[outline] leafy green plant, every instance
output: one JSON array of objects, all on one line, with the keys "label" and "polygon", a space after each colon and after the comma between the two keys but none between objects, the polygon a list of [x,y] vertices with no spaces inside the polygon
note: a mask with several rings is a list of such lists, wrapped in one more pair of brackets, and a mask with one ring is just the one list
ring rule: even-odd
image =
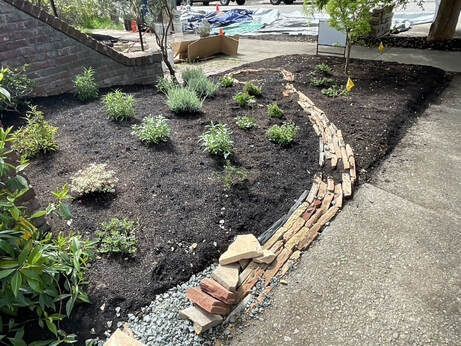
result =
[{"label": "leafy green plant", "polygon": [[216,124],[212,123],[206,127],[207,129],[200,137],[199,141],[203,147],[205,152],[206,151],[213,155],[223,156],[226,160],[233,152],[233,146],[232,133],[230,129],[224,124],[218,123]]},{"label": "leafy green plant", "polygon": [[127,120],[135,116],[135,102],[134,97],[123,92],[119,90],[116,90],[107,94],[104,98],[104,105],[107,113],[110,119],[117,121],[122,121]]},{"label": "leafy green plant", "polygon": [[235,82],[234,78],[233,78],[230,76],[224,76],[220,79],[220,83],[222,87],[228,88],[233,86]]},{"label": "leafy green plant", "polygon": [[31,158],[36,156],[40,153],[46,153],[56,151],[58,148],[58,144],[56,138],[58,128],[50,124],[45,120],[43,112],[39,111],[36,106],[31,106],[29,111],[26,114],[26,118],[27,122],[26,126],[20,128],[14,135],[15,139],[13,148],[26,158]]},{"label": "leafy green plant", "polygon": [[273,103],[267,106],[267,108],[268,116],[272,118],[282,118],[284,114],[283,110],[279,107],[277,103]]},{"label": "leafy green plant", "polygon": [[251,82],[246,82],[248,83],[245,83],[243,91],[249,95],[251,96],[258,97],[262,95],[262,88],[258,86]]},{"label": "leafy green plant", "polygon": [[253,105],[256,102],[254,97],[245,92],[238,92],[234,97],[234,99],[240,107],[244,107]]},{"label": "leafy green plant", "polygon": [[93,68],[89,67],[90,68],[85,68],[82,74],[77,75],[74,81],[74,85],[76,89],[78,99],[83,102],[87,102],[99,98],[99,88],[94,75],[95,73]]},{"label": "leafy green plant", "polygon": [[333,84],[334,82],[334,80],[330,78],[321,77],[321,78],[312,77],[309,81],[312,86],[319,87],[327,87]]},{"label": "leafy green plant", "polygon": [[183,80],[186,85],[188,84],[190,80],[195,79],[207,78],[202,69],[198,68],[187,68],[181,72],[181,76]]},{"label": "leafy green plant", "polygon": [[199,98],[194,91],[186,87],[176,87],[171,89],[170,89],[167,95],[167,105],[171,111],[177,114],[190,114],[199,113],[201,110],[203,105],[203,101],[199,99]]},{"label": "leafy green plant", "polygon": [[[33,344],[52,345],[76,342],[76,336],[71,334],[67,335],[59,326],[60,321],[70,316],[76,304],[90,301],[83,289],[86,283],[85,272],[93,253],[93,243],[82,240],[81,236],[73,235],[65,236],[61,234],[55,237],[52,232],[45,232],[35,226],[36,222],[51,214],[68,219],[72,218],[66,202],[70,197],[66,186],[53,194],[58,202],[50,204],[43,210],[36,211],[32,214],[20,203],[31,188],[22,173],[27,166],[27,161],[16,162],[11,159],[12,153],[9,145],[14,146],[16,140],[9,129],[5,130],[0,128],[0,199],[0,340],[2,344],[26,345],[27,333],[32,323],[46,329],[54,336],[55,340],[38,340]],[[27,320],[23,317],[31,315],[32,319]]]},{"label": "leafy green plant", "polygon": [[249,130],[257,127],[256,119],[254,117],[248,116],[240,116],[236,118],[236,123],[239,128],[245,130]]},{"label": "leafy green plant", "polygon": [[279,145],[286,146],[290,144],[297,138],[299,127],[290,122],[286,122],[281,125],[274,125],[268,129],[266,134],[269,140]]},{"label": "leafy green plant", "polygon": [[107,169],[107,164],[98,164],[92,163],[87,168],[80,170],[72,176],[70,187],[72,193],[78,197],[99,193],[114,193],[118,178],[115,177],[115,171]]},{"label": "leafy green plant", "polygon": [[171,127],[166,118],[160,115],[155,117],[151,116],[144,118],[141,125],[134,125],[132,128],[135,135],[143,142],[147,144],[156,144],[168,141],[169,137],[171,133]]},{"label": "leafy green plant", "polygon": [[345,96],[349,94],[347,90],[344,88],[335,84],[327,88],[325,88],[321,90],[322,94],[329,97]]},{"label": "leafy green plant", "polygon": [[230,189],[234,186],[247,180],[248,178],[248,171],[242,168],[237,167],[233,165],[228,161],[227,161],[224,167],[223,175],[222,176],[222,180],[226,188],[226,189]]},{"label": "leafy green plant", "polygon": [[177,86],[177,85],[173,80],[163,77],[157,81],[156,87],[158,91],[166,95],[167,93],[168,95],[169,90]]},{"label": "leafy green plant", "polygon": [[199,98],[214,97],[219,89],[219,86],[210,80],[206,77],[201,77],[199,78],[194,78],[189,80],[187,86],[195,92]]},{"label": "leafy green plant", "polygon": [[26,65],[19,68],[0,68],[0,111],[7,110],[17,111],[19,107],[32,92],[35,84],[31,79],[27,77],[27,72],[28,66]]},{"label": "leafy green plant", "polygon": [[324,63],[321,63],[316,65],[316,71],[321,73],[327,76],[328,76],[332,74],[332,69],[328,64]]},{"label": "leafy green plant", "polygon": [[102,223],[96,235],[98,243],[98,252],[105,254],[111,254],[134,255],[137,250],[137,241],[135,231],[138,226],[136,222],[125,218],[124,219],[112,218],[111,220]]}]

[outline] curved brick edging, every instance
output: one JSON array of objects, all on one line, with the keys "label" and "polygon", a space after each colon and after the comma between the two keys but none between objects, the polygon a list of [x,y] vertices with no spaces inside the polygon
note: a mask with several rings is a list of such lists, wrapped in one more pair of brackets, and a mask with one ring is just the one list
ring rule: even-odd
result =
[{"label": "curved brick edging", "polygon": [[[336,181],[331,177],[324,177],[322,173],[317,173],[315,177],[309,192],[304,191],[290,211],[267,230],[258,238],[263,250],[268,250],[275,254],[276,258],[269,264],[259,263],[255,260],[240,262],[242,270],[239,274],[236,292],[240,302],[230,313],[224,321],[216,315],[202,315],[197,319],[203,321],[204,325],[193,326],[199,334],[220,322],[227,323],[230,319],[244,310],[250,299],[252,290],[258,282],[262,281],[264,289],[256,298],[255,302],[250,306],[250,310],[262,303],[274,286],[274,279],[283,277],[299,259],[301,255],[319,235],[327,223],[333,219],[343,206],[343,198],[351,197],[353,186],[356,180],[356,168],[354,154],[351,146],[345,143],[341,132],[327,117],[323,111],[319,108],[304,94],[296,89],[291,83],[287,83],[282,93],[284,97],[298,97],[297,102],[306,113],[319,139],[319,165],[323,166],[327,160],[341,176],[341,181]],[[294,74],[284,69],[269,69],[281,73],[285,81],[294,82]],[[229,75],[233,76],[243,73],[250,73],[260,71],[267,71],[267,69],[235,71]],[[196,318],[195,314],[190,311],[182,314],[186,318]],[[187,296],[195,302],[194,297]]]},{"label": "curved brick edging", "polygon": [[161,64],[161,55],[157,53],[152,53],[142,56],[130,57],[120,53],[79,31],[65,22],[49,14],[39,7],[33,5],[26,0],[0,0],[0,65],[16,67],[25,64],[29,65],[28,75],[37,83],[33,96],[44,96],[55,95],[73,91],[73,79],[75,75],[82,72],[83,67],[94,67],[97,81],[102,88],[117,85],[154,84],[157,78],[163,75]]}]

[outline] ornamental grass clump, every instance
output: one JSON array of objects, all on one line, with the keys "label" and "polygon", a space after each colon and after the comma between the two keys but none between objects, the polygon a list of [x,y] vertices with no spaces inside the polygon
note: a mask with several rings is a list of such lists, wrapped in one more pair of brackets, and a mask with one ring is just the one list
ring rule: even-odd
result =
[{"label": "ornamental grass clump", "polygon": [[92,163],[86,168],[78,171],[71,179],[70,187],[72,194],[78,197],[83,197],[89,195],[95,194],[114,193],[118,179],[115,175],[115,171],[107,169],[107,164],[98,164]]},{"label": "ornamental grass clump", "polygon": [[110,119],[117,121],[122,121],[127,120],[135,116],[135,102],[134,97],[123,92],[119,90],[116,90],[107,94],[104,98],[104,105],[107,113]]},{"label": "ornamental grass clump", "polygon": [[90,67],[91,68],[85,68],[83,72],[75,77],[74,84],[77,93],[77,97],[80,101],[85,102],[91,101],[99,97],[99,88],[95,78],[95,74],[94,69]]},{"label": "ornamental grass clump", "polygon": [[286,146],[290,144],[297,138],[299,127],[290,122],[286,122],[281,125],[274,125],[268,129],[266,134],[269,140],[279,145]]},{"label": "ornamental grass clump", "polygon": [[258,86],[251,82],[246,82],[248,83],[245,83],[243,91],[251,96],[258,97],[262,95],[262,88]]},{"label": "ornamental grass clump", "polygon": [[176,114],[191,114],[198,113],[202,110],[203,101],[198,97],[194,91],[186,87],[176,87],[171,89],[170,89],[167,95],[167,104],[170,110]]},{"label": "ornamental grass clump", "polygon": [[282,118],[284,114],[283,110],[279,107],[277,103],[273,103],[267,106],[267,108],[268,116],[272,118]]},{"label": "ornamental grass clump", "polygon": [[239,128],[245,130],[250,130],[257,127],[256,119],[254,117],[248,116],[240,116],[236,118],[236,123]]},{"label": "ornamental grass clump", "polygon": [[186,85],[188,84],[190,80],[195,79],[206,78],[206,76],[201,68],[186,68],[185,70],[181,72],[181,75],[183,80]]},{"label": "ornamental grass clump", "polygon": [[168,95],[169,90],[177,86],[177,84],[173,81],[170,79],[163,77],[157,81],[156,87],[158,91],[166,95],[167,93]]},{"label": "ornamental grass clump", "polygon": [[234,99],[241,108],[253,105],[256,102],[254,97],[245,92],[238,92],[234,97]]},{"label": "ornamental grass clump", "polygon": [[105,254],[109,254],[133,255],[136,253],[138,244],[135,232],[138,225],[135,221],[127,219],[112,218],[111,220],[102,223],[96,234],[98,245],[98,252]]},{"label": "ornamental grass clump", "polygon": [[26,114],[26,118],[27,122],[26,126],[20,128],[14,135],[15,140],[12,147],[19,152],[26,159],[34,157],[41,153],[55,152],[58,148],[58,144],[56,138],[58,132],[58,128],[50,124],[45,120],[43,112],[39,111],[36,106],[31,106],[29,111]]},{"label": "ornamental grass clump", "polygon": [[204,151],[208,152],[213,155],[225,157],[223,158],[227,159],[233,152],[233,141],[231,136],[232,134],[231,130],[224,124],[218,123],[216,124],[212,123],[206,127],[207,129],[200,137],[199,141],[204,149]]},{"label": "ornamental grass clump", "polygon": [[167,119],[160,115],[155,117],[149,116],[143,119],[142,124],[138,125],[134,125],[132,128],[133,132],[140,140],[146,144],[157,144],[161,142],[165,142],[169,139],[171,132],[171,127]]},{"label": "ornamental grass clump", "polygon": [[201,98],[214,97],[217,93],[219,89],[219,86],[215,83],[210,80],[206,77],[202,77],[198,78],[194,78],[189,80],[187,84],[188,88],[189,88],[194,91],[199,98]]}]

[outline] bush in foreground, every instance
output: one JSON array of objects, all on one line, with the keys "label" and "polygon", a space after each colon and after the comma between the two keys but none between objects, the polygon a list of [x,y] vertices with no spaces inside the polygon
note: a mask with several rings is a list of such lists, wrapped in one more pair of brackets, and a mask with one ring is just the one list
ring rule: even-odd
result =
[{"label": "bush in foreground", "polygon": [[137,222],[126,219],[111,218],[113,219],[102,223],[96,235],[99,244],[98,249],[99,253],[108,254],[134,255],[137,250],[137,241],[135,233]]},{"label": "bush in foreground", "polygon": [[222,156],[227,159],[233,152],[233,141],[231,136],[232,134],[231,130],[226,126],[228,125],[218,123],[218,124],[211,123],[211,124],[207,126],[207,130],[200,136],[200,141],[205,151],[206,151],[213,155]]},{"label": "bush in foreground", "polygon": [[274,125],[268,129],[266,134],[269,140],[279,145],[286,146],[290,144],[297,138],[299,127],[294,124],[295,123],[287,122],[280,125]]},{"label": "bush in foreground", "polygon": [[50,124],[45,120],[43,112],[39,111],[36,106],[31,106],[26,115],[27,122],[26,126],[22,127],[14,134],[15,140],[13,146],[18,152],[26,158],[31,158],[36,156],[41,153],[53,152],[58,149],[58,144],[56,138],[58,128]]},{"label": "bush in foreground", "polygon": [[171,127],[165,117],[160,115],[155,117],[151,116],[144,118],[141,125],[134,125],[132,128],[135,135],[143,142],[147,144],[156,144],[168,141],[169,137],[171,133]]},{"label": "bush in foreground", "polygon": [[176,87],[171,89],[170,89],[167,95],[167,105],[171,111],[177,114],[189,114],[198,113],[201,111],[203,103],[199,98],[194,91],[186,87]]},{"label": "bush in foreground", "polygon": [[107,169],[107,164],[98,164],[92,163],[87,168],[80,170],[72,177],[70,186],[72,193],[78,197],[82,197],[88,195],[100,193],[114,193],[118,178],[115,177],[115,171]]},{"label": "bush in foreground", "polygon": [[135,102],[134,97],[123,92],[117,89],[116,91],[108,93],[104,98],[104,103],[106,111],[110,119],[117,121],[122,121],[127,120],[135,116]]},{"label": "bush in foreground", "polygon": [[95,79],[94,72],[93,68],[85,68],[82,74],[77,75],[74,81],[74,85],[76,89],[77,93],[77,98],[83,102],[87,102],[99,98],[99,88],[97,83]]}]

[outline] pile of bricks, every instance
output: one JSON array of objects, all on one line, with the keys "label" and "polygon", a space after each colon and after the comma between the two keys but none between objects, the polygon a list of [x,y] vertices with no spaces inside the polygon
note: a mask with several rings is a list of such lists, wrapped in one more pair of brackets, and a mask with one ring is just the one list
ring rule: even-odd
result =
[{"label": "pile of bricks", "polygon": [[[199,334],[225,321],[224,317],[239,313],[245,306],[256,283],[262,281],[264,289],[256,299],[254,305],[261,304],[274,286],[274,278],[282,278],[299,259],[302,251],[306,250],[322,231],[324,226],[339,212],[343,205],[343,198],[351,197],[353,186],[357,179],[354,154],[350,145],[345,143],[341,132],[309,98],[289,83],[283,91],[284,97],[297,96],[299,104],[307,114],[319,139],[320,146],[319,165],[324,167],[326,160],[330,161],[331,168],[337,171],[342,181],[336,181],[331,177],[326,177],[317,172],[309,192],[302,195],[298,205],[278,227],[270,229],[270,236],[265,235],[263,244],[259,244],[258,240],[250,235],[238,236],[228,249],[220,258],[220,264],[210,278],[204,279],[198,288],[191,288],[187,295],[194,305],[180,312],[181,317],[193,320],[195,331]],[[285,81],[292,82],[294,78],[293,74],[285,70],[279,70]],[[239,252],[235,249],[245,250]],[[245,73],[242,69],[239,73]]]}]

